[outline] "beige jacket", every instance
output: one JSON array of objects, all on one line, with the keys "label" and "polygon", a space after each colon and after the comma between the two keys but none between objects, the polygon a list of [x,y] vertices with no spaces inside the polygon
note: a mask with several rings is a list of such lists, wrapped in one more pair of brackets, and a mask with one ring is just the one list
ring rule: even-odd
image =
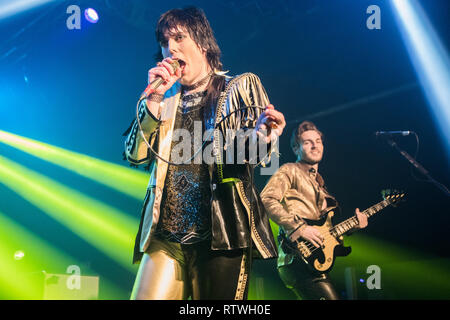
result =
[{"label": "beige jacket", "polygon": [[[289,236],[298,229],[306,226],[306,222],[302,219],[316,220],[320,219],[322,214],[336,207],[337,203],[334,197],[330,195],[324,187],[324,182],[320,174],[309,172],[310,166],[302,162],[284,164],[270,179],[261,194],[262,201],[270,218]],[[279,247],[278,267],[292,263],[293,256],[284,254]]]},{"label": "beige jacket", "polygon": [[[164,159],[169,159],[176,112],[180,100],[181,86],[177,82],[165,94],[159,120],[154,117],[148,110],[144,99],[138,108],[138,116],[141,123],[142,133],[136,120],[131,124],[125,143],[125,157],[133,165],[149,164],[151,174],[143,207],[141,221],[136,241],[134,262],[138,262],[143,252],[148,248],[152,234],[155,230],[159,219],[161,202],[168,164],[153,156],[149,151],[143,136]],[[221,115],[225,117],[242,104],[248,106],[265,106],[269,104],[267,95],[258,77],[250,72],[240,76],[238,81],[234,84],[226,98],[224,107]],[[241,119],[241,113],[237,112],[220,124],[220,128],[223,136],[233,136],[240,127],[246,125],[246,120],[256,122],[261,111],[249,109],[245,115],[245,119]],[[159,130],[157,140],[155,133]],[[265,162],[270,161],[270,155]]]}]

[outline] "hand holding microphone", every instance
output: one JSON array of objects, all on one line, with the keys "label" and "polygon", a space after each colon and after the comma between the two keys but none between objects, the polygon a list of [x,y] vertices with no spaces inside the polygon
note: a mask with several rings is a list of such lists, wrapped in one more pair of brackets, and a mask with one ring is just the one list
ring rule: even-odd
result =
[{"label": "hand holding microphone", "polygon": [[181,76],[181,69],[178,61],[167,57],[162,61],[157,63],[157,66],[149,70],[148,75],[148,85],[142,94],[141,98],[145,97],[148,98],[148,96],[154,93],[159,95],[163,95]]}]

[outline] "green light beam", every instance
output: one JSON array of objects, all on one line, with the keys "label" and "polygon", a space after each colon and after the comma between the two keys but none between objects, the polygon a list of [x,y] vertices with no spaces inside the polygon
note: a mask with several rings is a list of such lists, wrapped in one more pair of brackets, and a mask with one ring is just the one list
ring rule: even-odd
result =
[{"label": "green light beam", "polygon": [[350,245],[352,248],[352,253],[347,257],[341,258],[337,258],[337,264],[335,269],[340,269],[345,265],[357,266],[364,269],[371,265],[376,265],[380,267],[383,281],[388,285],[391,290],[397,290],[420,299],[424,299],[431,293],[439,299],[446,299],[450,298],[450,279],[448,276],[448,271],[450,267],[450,259],[440,257],[420,251],[398,245],[379,239],[375,239],[362,234],[358,234],[345,238],[345,245]]},{"label": "green light beam", "polygon": [[0,182],[56,220],[127,268],[134,271],[130,261],[133,248],[134,237],[137,221],[129,217],[125,213],[103,203],[86,196],[79,192],[63,185],[51,179],[0,156]]},{"label": "green light beam", "polygon": [[1,292],[0,297],[3,299],[17,299],[32,300],[39,299],[42,295],[42,287],[35,281],[31,278],[23,275],[30,275],[35,271],[29,266],[20,264],[15,262],[8,247],[7,247],[3,241],[0,241],[0,257],[1,261],[0,270],[0,278]]},{"label": "green light beam", "polygon": [[0,130],[0,142],[44,160],[74,172],[84,177],[91,179],[130,196],[140,200],[144,198],[149,178],[149,174],[136,170],[78,153],[67,150],[34,140]]},{"label": "green light beam", "polygon": [[[345,246],[352,246],[352,251],[350,255],[346,257],[337,257],[332,273],[342,276],[345,267],[351,266],[364,269],[371,265],[376,265],[381,268],[383,283],[389,287],[387,290],[398,291],[402,288],[402,294],[407,294],[414,298],[425,299],[432,291],[434,299],[450,299],[450,279],[448,276],[448,270],[450,270],[450,259],[436,256],[391,243],[381,239],[375,239],[361,233],[350,236],[344,237]],[[270,224],[276,240],[278,233],[278,226],[270,220]]]},{"label": "green light beam", "polygon": [[[381,239],[377,239],[361,234],[360,234],[345,238],[345,245],[351,245],[353,249],[351,254],[347,257],[357,260],[366,264],[377,264],[375,263],[384,264],[388,264],[397,261],[404,261],[425,260],[436,259],[437,257],[426,253],[417,251],[391,243]],[[441,266],[437,265],[433,268],[432,272],[437,273],[442,273],[444,271]]]},{"label": "green light beam", "polygon": [[[81,265],[76,259],[56,249],[47,242],[42,239],[15,222],[0,212],[0,259],[2,262],[0,265],[0,285],[1,297],[4,299],[21,299],[25,300],[34,299],[42,299],[44,274],[40,279],[35,275],[44,270],[49,273],[65,273],[68,266],[73,265]],[[108,297],[120,297],[120,289],[109,281],[100,276],[101,289],[105,291]],[[23,251],[25,255],[20,261],[14,260],[14,253],[19,250]],[[83,268],[80,275],[94,275],[97,273],[90,269]]]}]

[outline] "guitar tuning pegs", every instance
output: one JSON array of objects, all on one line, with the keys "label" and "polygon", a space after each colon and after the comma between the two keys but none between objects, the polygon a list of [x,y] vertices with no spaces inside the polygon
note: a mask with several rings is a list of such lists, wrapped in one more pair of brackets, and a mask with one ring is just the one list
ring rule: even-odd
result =
[{"label": "guitar tuning pegs", "polygon": [[391,193],[392,193],[390,189],[383,189],[381,192],[382,198],[385,199],[389,199],[391,197]]}]

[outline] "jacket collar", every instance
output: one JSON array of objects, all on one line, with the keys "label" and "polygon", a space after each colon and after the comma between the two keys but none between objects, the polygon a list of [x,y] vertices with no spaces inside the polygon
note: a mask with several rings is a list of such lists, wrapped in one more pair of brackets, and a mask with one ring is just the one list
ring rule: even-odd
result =
[{"label": "jacket collar", "polygon": [[297,162],[298,167],[304,172],[313,180],[317,181],[320,187],[324,187],[324,181],[322,177],[319,173],[319,172],[314,169],[316,168],[313,168],[313,165],[303,162],[299,161],[301,162]]}]

